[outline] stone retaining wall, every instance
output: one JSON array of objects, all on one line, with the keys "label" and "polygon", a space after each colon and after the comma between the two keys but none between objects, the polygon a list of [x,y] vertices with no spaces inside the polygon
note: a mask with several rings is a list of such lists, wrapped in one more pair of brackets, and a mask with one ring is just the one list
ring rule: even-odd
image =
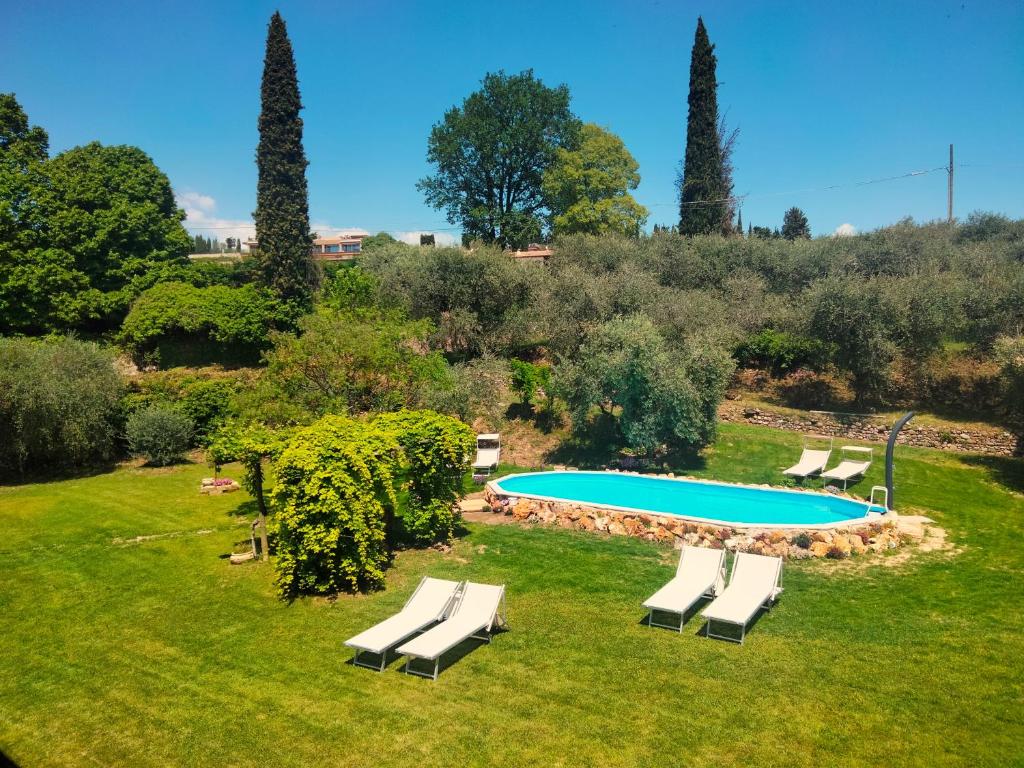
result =
[{"label": "stone retaining wall", "polygon": [[[772,410],[747,406],[726,400],[718,411],[721,421],[745,423],[804,433],[810,433],[846,439],[870,442],[886,442],[892,424],[883,419],[858,417],[848,419],[824,413],[810,413],[797,417]],[[1008,431],[997,429],[958,428],[950,430],[924,425],[916,425],[912,422],[901,430],[897,444],[963,452],[974,452],[992,455],[1014,456],[1017,440]]]},{"label": "stone retaining wall", "polygon": [[497,494],[489,487],[483,496],[492,513],[508,515],[519,521],[622,536],[628,535],[652,541],[671,543],[677,548],[687,545],[701,546],[797,559],[816,557],[845,558],[851,556],[894,549],[919,536],[902,531],[894,519],[880,517],[877,522],[863,523],[843,529],[817,530],[737,528],[683,520],[667,515],[610,511],[575,503],[555,502]]}]

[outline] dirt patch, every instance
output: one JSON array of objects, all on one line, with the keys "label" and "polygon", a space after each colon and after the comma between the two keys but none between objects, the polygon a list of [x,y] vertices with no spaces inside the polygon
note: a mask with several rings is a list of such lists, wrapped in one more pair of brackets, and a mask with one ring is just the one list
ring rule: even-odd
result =
[{"label": "dirt patch", "polygon": [[152,541],[177,538],[188,536],[194,536],[207,535],[213,533],[215,529],[201,529],[194,531],[179,531],[161,534],[149,535],[142,535],[130,538],[115,537],[110,543],[114,546],[128,546]]},{"label": "dirt patch", "polygon": [[563,437],[555,432],[545,433],[536,428],[532,423],[516,419],[508,422],[502,429],[502,461],[524,467],[541,467],[545,465],[548,456],[558,447]]}]

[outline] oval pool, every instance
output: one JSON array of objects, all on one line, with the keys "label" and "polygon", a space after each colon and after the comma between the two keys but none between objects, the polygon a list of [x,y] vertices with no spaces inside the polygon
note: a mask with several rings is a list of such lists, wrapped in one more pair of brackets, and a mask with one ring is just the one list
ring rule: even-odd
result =
[{"label": "oval pool", "polygon": [[505,496],[518,496],[588,505],[631,512],[646,512],[675,515],[689,519],[734,525],[792,527],[822,526],[827,527],[865,520],[870,512],[883,512],[866,503],[822,493],[760,488],[708,481],[696,481],[609,472],[540,472],[506,476],[490,483],[492,491]]}]

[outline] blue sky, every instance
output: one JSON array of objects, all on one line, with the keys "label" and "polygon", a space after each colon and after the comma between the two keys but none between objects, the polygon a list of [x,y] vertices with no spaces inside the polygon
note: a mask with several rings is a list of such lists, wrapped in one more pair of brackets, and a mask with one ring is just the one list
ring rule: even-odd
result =
[{"label": "blue sky", "polygon": [[945,166],[951,141],[957,151],[956,215],[982,209],[1024,217],[1024,2],[668,2],[556,2],[490,3],[461,0],[331,2],[83,3],[7,0],[0,32],[0,90],[15,92],[32,120],[49,130],[53,152],[92,140],[140,145],[168,175],[190,214],[190,223],[222,238],[242,230],[254,207],[256,124],[266,23],[275,8],[282,10],[294,46],[304,104],[312,221],[320,233],[336,228],[458,234],[443,214],[426,206],[414,183],[426,173],[425,143],[432,124],[476,87],[485,71],[533,69],[546,83],[569,85],[576,115],[619,133],[640,164],[642,182],[635,196],[652,211],[649,225],[676,222],[675,176],[684,148],[689,58],[696,18],[702,13],[718,55],[719,106],[741,132],[735,156],[737,194],[744,194],[743,221],[777,227],[786,207],[800,205],[818,235],[848,223],[863,231],[910,216],[922,221],[946,216],[946,174],[942,171],[885,183],[852,186],[856,182]]}]

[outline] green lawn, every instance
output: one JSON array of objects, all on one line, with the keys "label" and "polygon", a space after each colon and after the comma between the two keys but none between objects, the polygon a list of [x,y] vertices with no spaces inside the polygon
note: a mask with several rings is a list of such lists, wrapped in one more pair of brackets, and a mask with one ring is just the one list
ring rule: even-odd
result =
[{"label": "green lawn", "polygon": [[[232,514],[244,496],[202,497],[196,491],[205,467],[130,470],[52,483],[0,488],[0,749],[19,765],[632,766],[1020,765],[1024,759],[1024,466],[1017,462],[900,448],[897,469],[898,501],[928,511],[948,530],[960,553],[924,553],[901,565],[809,562],[786,565],[786,590],[777,608],[757,622],[743,647],[695,636],[701,622],[693,618],[681,634],[641,626],[641,601],[672,574],[673,553],[644,542],[554,530],[477,525],[447,555],[433,550],[401,553],[379,594],[281,603],[275,596],[267,566],[229,566],[221,557],[247,536],[244,520]],[[510,630],[452,663],[436,683],[399,674],[395,663],[382,675],[352,666],[342,640],[399,608],[422,574],[507,584]],[[799,453],[799,435],[726,424],[699,475],[762,483]]]}]

